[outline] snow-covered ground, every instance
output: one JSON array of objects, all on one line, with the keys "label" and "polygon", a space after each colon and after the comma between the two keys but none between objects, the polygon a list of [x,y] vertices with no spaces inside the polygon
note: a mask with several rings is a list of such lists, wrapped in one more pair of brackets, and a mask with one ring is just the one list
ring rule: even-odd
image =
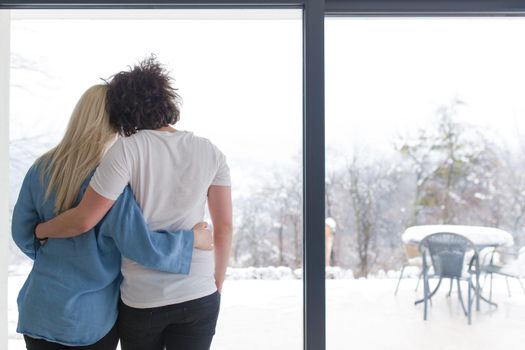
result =
[{"label": "snow-covered ground", "polygon": [[[393,292],[397,281],[392,278],[356,279],[327,280],[327,349],[334,350],[362,349],[369,350],[381,349],[398,350],[422,349],[433,350],[501,349],[522,348],[525,344],[525,297],[516,281],[511,280],[512,298],[507,297],[504,278],[495,279],[493,299],[499,303],[499,309],[492,310],[484,303],[480,312],[474,312],[473,324],[468,327],[466,318],[462,313],[456,294],[449,298],[446,297],[447,283],[435,297],[427,321],[422,321],[422,306],[414,306],[416,279],[403,279],[398,295],[394,297]],[[227,280],[223,293],[221,312],[217,333],[212,348],[217,350],[302,349],[302,281],[294,279],[284,280]],[[23,274],[13,274],[9,280],[9,350],[25,349],[21,336],[16,333],[16,295],[25,278]]]}]

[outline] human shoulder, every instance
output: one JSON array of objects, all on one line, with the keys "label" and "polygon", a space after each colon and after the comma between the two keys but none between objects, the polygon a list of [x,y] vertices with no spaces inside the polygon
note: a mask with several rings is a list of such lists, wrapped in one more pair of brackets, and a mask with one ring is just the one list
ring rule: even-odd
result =
[{"label": "human shoulder", "polygon": [[184,137],[188,138],[188,139],[192,140],[192,142],[203,145],[210,146],[212,145],[211,141],[209,139],[202,136],[196,135],[195,133],[188,131],[181,131],[182,134],[183,132]]},{"label": "human shoulder", "polygon": [[103,159],[103,163],[109,161],[115,161],[121,159],[125,159],[127,154],[128,150],[132,149],[134,144],[136,144],[136,141],[132,140],[133,135],[128,137],[119,137],[109,148],[106,153]]},{"label": "human shoulder", "polygon": [[184,131],[186,137],[192,141],[194,143],[201,146],[213,151],[214,152],[220,152],[219,148],[209,139],[208,138],[196,135],[192,132],[186,131]]},{"label": "human shoulder", "polygon": [[49,181],[48,180],[44,173],[46,168],[46,164],[44,159],[39,158],[31,165],[26,174],[25,181],[33,185],[42,186]]},{"label": "human shoulder", "polygon": [[33,177],[39,175],[40,175],[44,168],[43,160],[37,159],[30,167],[27,172],[26,174],[26,178],[28,176]]},{"label": "human shoulder", "polygon": [[19,200],[30,200],[34,203],[38,202],[39,198],[44,195],[46,186],[48,182],[47,178],[43,174],[45,168],[42,161],[38,158],[29,168],[26,173],[21,186],[19,196]]},{"label": "human shoulder", "polygon": [[200,148],[202,153],[207,154],[210,160],[212,161],[217,172],[214,179],[212,183],[213,185],[230,186],[231,183],[229,167],[227,163],[227,158],[223,152],[210,140],[204,137],[194,136],[195,140],[201,144]]}]

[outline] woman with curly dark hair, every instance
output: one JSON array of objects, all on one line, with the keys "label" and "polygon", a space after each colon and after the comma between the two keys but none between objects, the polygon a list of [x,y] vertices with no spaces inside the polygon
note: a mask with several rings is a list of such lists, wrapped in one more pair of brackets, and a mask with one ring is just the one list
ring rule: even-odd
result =
[{"label": "woman with curly dark hair", "polygon": [[179,98],[165,69],[152,56],[131,69],[116,74],[108,84],[107,106],[111,125],[123,135],[105,155],[92,180],[77,210],[70,210],[37,227],[37,237],[53,237],[53,233],[76,235],[97,224],[126,186],[130,185],[151,230],[170,230],[187,229],[203,219],[207,202],[214,230],[214,252],[194,250],[189,274],[185,276],[153,270],[129,259],[123,258],[119,328],[122,349],[209,349],[214,333],[219,310],[220,295],[224,279],[231,245],[232,225],[232,212],[230,176],[225,157],[209,140],[195,136],[192,132],[178,130],[172,127],[179,119]]}]

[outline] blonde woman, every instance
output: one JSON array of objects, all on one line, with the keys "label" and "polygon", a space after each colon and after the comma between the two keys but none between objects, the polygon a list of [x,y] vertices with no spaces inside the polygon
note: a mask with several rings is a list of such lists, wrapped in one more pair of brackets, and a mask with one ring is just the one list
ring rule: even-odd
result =
[{"label": "blonde woman", "polygon": [[192,230],[181,230],[173,233],[149,231],[130,189],[125,189],[112,208],[96,227],[75,238],[39,240],[34,236],[34,228],[38,223],[52,218],[76,205],[82,196],[94,171],[107,149],[116,140],[116,132],[110,125],[108,115],[105,110],[107,86],[97,85],[87,90],[76,105],[63,138],[58,145],[38,159],[26,175],[14,210],[12,224],[12,236],[19,248],[30,258],[34,260],[33,268],[21,290],[18,299],[19,317],[17,331],[23,334],[28,349],[69,349],[77,347],[84,349],[115,349],[118,341],[116,322],[120,282],[121,254],[150,268],[173,273],[188,274],[194,245],[198,248],[211,249],[211,233],[204,229],[204,224],[199,224]]}]

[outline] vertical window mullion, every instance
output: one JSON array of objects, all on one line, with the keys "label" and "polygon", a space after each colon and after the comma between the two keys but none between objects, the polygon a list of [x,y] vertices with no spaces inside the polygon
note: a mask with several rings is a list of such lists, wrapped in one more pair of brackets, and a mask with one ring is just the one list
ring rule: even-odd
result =
[{"label": "vertical window mullion", "polygon": [[303,19],[304,33],[304,89],[303,96],[304,102],[303,121],[303,190],[304,270],[303,274],[304,300],[304,350],[324,350],[326,346],[325,307],[325,274],[324,243],[325,188],[324,91],[324,0],[306,0]]}]

